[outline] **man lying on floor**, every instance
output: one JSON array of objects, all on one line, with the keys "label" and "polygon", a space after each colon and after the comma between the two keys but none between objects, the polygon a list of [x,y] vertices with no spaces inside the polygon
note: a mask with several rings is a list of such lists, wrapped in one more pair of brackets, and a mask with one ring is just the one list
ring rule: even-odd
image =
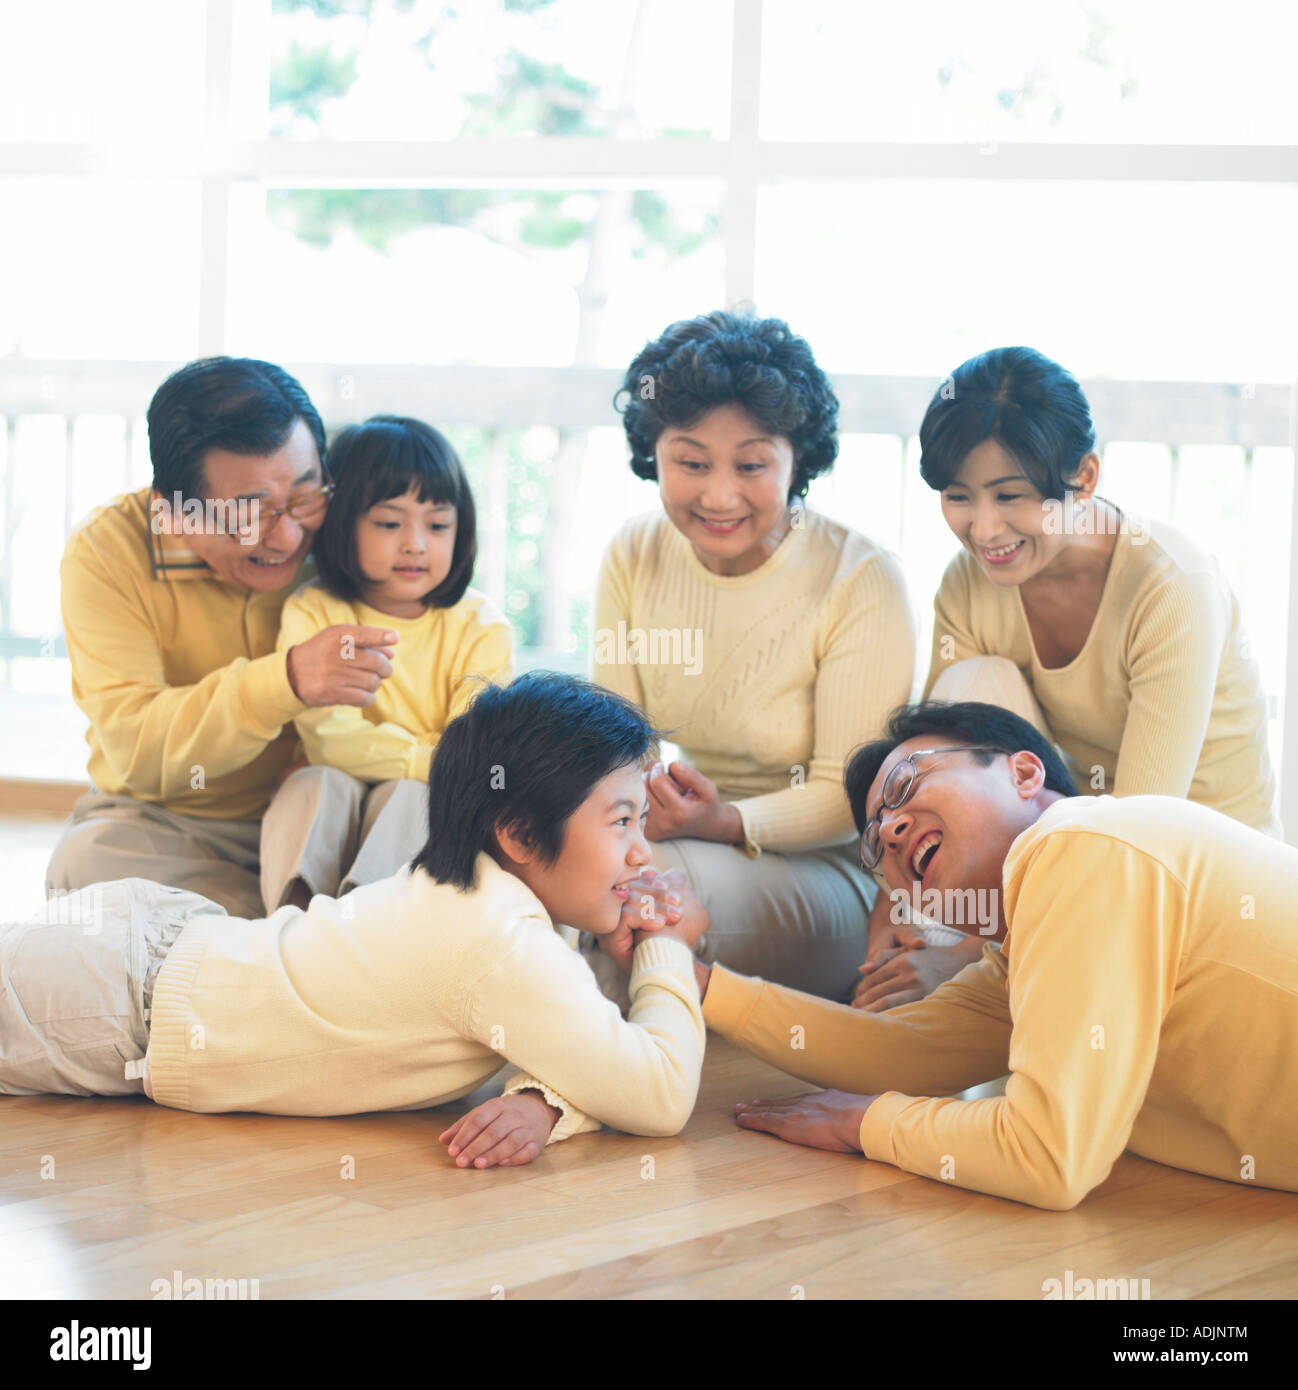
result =
[{"label": "man lying on floor", "polygon": [[[482,693],[443,733],[429,780],[429,839],[420,856],[397,876],[258,920],[235,919],[207,898],[137,878],[99,884],[51,900],[30,922],[0,927],[0,1094],[148,1095],[159,1104],[201,1112],[248,1111],[315,1116],[435,1106],[463,1096],[488,1080],[507,1059],[526,1071],[440,1136],[460,1166],[527,1163],[549,1142],[606,1123],[643,1136],[675,1134],[696,1102],[705,1037],[691,959],[708,919],[688,887],[639,877],[651,861],[643,831],[648,805],[640,765],[656,736],[638,708],[581,680],[539,672]],[[625,1021],[574,947],[580,929],[598,934],[630,975],[631,1008]]]},{"label": "man lying on floor", "polygon": [[[856,752],[845,778],[866,866],[879,869],[896,900],[937,891],[971,923],[987,919],[978,896],[996,895],[994,946],[926,998],[880,1013],[864,1012],[713,967],[696,965],[708,1026],[793,1075],[837,1091],[737,1107],[738,1123],[803,1145],[863,1154],[924,1176],[1050,1209],[1070,1209],[1105,1178],[1124,1148],[1157,1162],[1235,1182],[1298,1190],[1298,851],[1205,806],[1165,796],[1079,797],[1054,749],[1024,719],[988,704],[927,704],[893,713],[886,736]],[[963,1101],[945,1097],[1009,1072],[1004,1097]]]}]

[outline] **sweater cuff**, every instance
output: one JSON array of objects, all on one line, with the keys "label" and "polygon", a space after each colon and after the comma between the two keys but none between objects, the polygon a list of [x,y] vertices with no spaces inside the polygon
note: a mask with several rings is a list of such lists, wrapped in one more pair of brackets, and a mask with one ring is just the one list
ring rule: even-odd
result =
[{"label": "sweater cuff", "polygon": [[287,651],[278,651],[248,661],[241,674],[240,687],[243,708],[253,727],[253,732],[268,740],[277,737],[284,726],[308,707],[294,692],[288,678],[287,667]]},{"label": "sweater cuff", "polygon": [[905,1106],[911,1103],[914,1098],[898,1092],[887,1092],[876,1098],[866,1110],[860,1129],[860,1139],[864,1157],[896,1165],[898,1161],[892,1137],[892,1131],[895,1120]]},{"label": "sweater cuff", "polygon": [[503,1089],[502,1096],[533,1090],[541,1093],[549,1105],[561,1111],[560,1117],[551,1130],[547,1145],[565,1140],[575,1134],[599,1130],[601,1126],[599,1121],[579,1110],[564,1098],[536,1078],[526,1073],[519,1073]]},{"label": "sweater cuff", "polygon": [[431,743],[421,741],[412,745],[406,759],[405,777],[426,784],[429,776],[434,747]]},{"label": "sweater cuff", "polygon": [[706,1025],[721,1036],[733,1041],[741,1036],[758,1001],[765,983],[761,978],[737,974],[719,965],[711,965],[707,991],[703,1001],[703,1016]]},{"label": "sweater cuff", "polygon": [[738,846],[750,858],[758,857],[761,853],[761,847],[754,838],[754,833],[750,820],[750,814],[746,809],[746,805],[743,801],[730,803],[739,814],[744,837],[742,845]]},{"label": "sweater cuff", "polygon": [[632,994],[641,978],[653,970],[666,968],[688,977],[693,985],[695,981],[693,965],[694,955],[685,943],[674,938],[654,936],[646,939],[636,946],[633,956],[629,988]]}]

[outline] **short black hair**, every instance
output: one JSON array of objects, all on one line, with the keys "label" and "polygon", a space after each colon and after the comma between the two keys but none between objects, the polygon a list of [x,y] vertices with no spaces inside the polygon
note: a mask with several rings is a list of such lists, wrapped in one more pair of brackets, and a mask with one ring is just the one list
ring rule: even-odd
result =
[{"label": "short black hair", "polygon": [[468,710],[449,723],[441,737],[430,768],[428,810],[429,838],[414,863],[438,882],[451,883],[464,892],[472,887],[477,856],[497,849],[496,829],[508,827],[548,865],[560,856],[568,820],[604,777],[625,766],[642,763],[660,736],[636,705],[586,680],[552,671],[532,671],[519,676],[507,686],[485,685]]},{"label": "short black hair", "polygon": [[622,415],[634,475],[647,480],[657,479],[656,444],[666,426],[689,427],[717,407],[737,405],[772,434],[789,438],[796,460],[789,496],[805,497],[811,480],[831,469],[838,452],[838,400],[825,373],[817,365],[809,345],[781,320],[719,311],[674,323],[641,350],[629,366],[613,402]]},{"label": "short black hair", "polygon": [[1081,459],[1095,450],[1096,436],[1088,402],[1077,380],[1061,366],[1030,347],[1018,346],[994,349],[963,362],[940,387],[930,402],[920,427],[921,476],[933,490],[942,491],[952,484],[970,451],[992,438],[1019,463],[1030,482],[1046,499],[1063,500],[1077,473]]},{"label": "short black hair", "polygon": [[461,600],[473,575],[477,557],[476,510],[470,485],[457,453],[441,433],[421,420],[391,415],[376,415],[337,434],[326,459],[335,490],[312,547],[321,584],[336,597],[351,601],[361,599],[366,581],[359,562],[356,535],[358,522],[371,507],[417,488],[420,503],[450,504],[456,508],[456,535],[450,569],[445,579],[421,598],[426,607],[450,607]]},{"label": "short black hair", "polygon": [[299,419],[308,425],[322,463],[326,452],[325,430],[319,414],[299,382],[280,367],[262,360],[220,356],[194,360],[168,377],[155,393],[146,414],[154,490],[167,498],[178,491],[184,499],[201,497],[206,484],[203,461],[213,447],[248,456],[270,456],[285,445]]},{"label": "short black hair", "polygon": [[1045,788],[1072,797],[1079,793],[1057,750],[1031,723],[1007,709],[987,703],[929,701],[913,706],[898,706],[889,718],[884,735],[853,751],[845,769],[844,782],[858,834],[863,832],[868,818],[867,803],[869,790],[887,757],[901,744],[918,736],[936,736],[964,744],[976,744],[994,751],[972,755],[985,766],[990,765],[995,753],[1011,754],[1025,750],[1034,753],[1043,764],[1046,775]]}]

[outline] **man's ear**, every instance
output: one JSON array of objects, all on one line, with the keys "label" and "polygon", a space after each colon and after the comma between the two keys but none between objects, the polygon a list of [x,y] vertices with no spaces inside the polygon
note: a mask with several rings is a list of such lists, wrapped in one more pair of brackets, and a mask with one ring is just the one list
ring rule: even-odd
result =
[{"label": "man's ear", "polygon": [[1016,792],[1023,799],[1027,800],[1034,796],[1045,787],[1046,777],[1044,765],[1037,755],[1027,750],[1020,750],[1009,757],[1009,765]]},{"label": "man's ear", "polygon": [[519,866],[534,862],[538,856],[529,836],[525,835],[517,823],[496,822],[494,831],[500,851],[511,863]]}]

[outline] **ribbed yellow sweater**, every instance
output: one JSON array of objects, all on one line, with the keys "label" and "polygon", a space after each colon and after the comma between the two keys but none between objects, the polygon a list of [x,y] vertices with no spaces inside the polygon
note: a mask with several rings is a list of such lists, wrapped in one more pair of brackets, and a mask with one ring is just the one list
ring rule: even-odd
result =
[{"label": "ribbed yellow sweater", "polygon": [[130,796],[187,815],[223,819],[259,819],[299,745],[291,720],[305,708],[288,682],[285,653],[274,650],[281,612],[289,590],[255,594],[219,579],[189,551],[181,538],[155,536],[150,529],[147,488],[121,497],[97,511],[70,536],[61,565],[62,609],[75,699],[90,721],[88,777],[101,792]]},{"label": "ribbed yellow sweater", "polygon": [[662,511],[634,519],[611,541],[603,561],[595,602],[594,679],[636,702],[740,812],[750,849],[795,851],[843,842],[856,836],[842,780],[845,758],[857,744],[877,734],[891,709],[909,698],[914,677],[915,629],[900,565],[891,553],[837,522],[808,510],[765,563],[749,574],[727,578],[710,572]]},{"label": "ribbed yellow sweater", "polygon": [[[708,1026],[783,1069],[820,1085],[880,1096],[865,1113],[860,1139],[866,1156],[957,1185],[1053,1209],[1069,1209],[1104,1179],[1124,1147],[1158,1162],[1236,1182],[1298,1191],[1298,851],[1188,800],[1154,796],[1061,799],[1013,842],[1003,870],[1006,939],[923,1000],[875,1015],[714,968],[703,1009]],[[1005,1097],[968,1101],[940,1098],[1008,1072]]]},{"label": "ribbed yellow sweater", "polygon": [[148,1055],[149,1093],[159,1104],[192,1111],[327,1115],[436,1106],[466,1094],[492,1077],[506,1060],[524,1069],[506,1090],[538,1086],[565,1112],[551,1139],[605,1123],[643,1135],[676,1133],[689,1116],[697,1093],[705,1036],[690,950],[667,938],[647,940],[634,951],[628,1018],[603,995],[585,959],[560,936],[534,893],[484,854],[479,856],[471,892],[437,884],[418,868],[360,888],[338,900],[316,895],[306,911],[288,905],[264,920],[197,917],[185,927],[162,965],[154,990]]},{"label": "ribbed yellow sweater", "polygon": [[1079,791],[1187,797],[1279,838],[1281,831],[1275,808],[1276,786],[1269,753],[1266,703],[1258,669],[1249,651],[1237,601],[1214,558],[1171,527],[1154,520],[1140,543],[1137,530],[1119,533],[1097,614],[1082,650],[1067,666],[1047,670],[1037,658],[1017,586],[1001,588],[988,579],[966,550],[949,564],[935,600],[934,644],[926,692],[952,662],[976,655],[1000,655],[1014,662],[1033,691],[1056,742],[1079,765]]},{"label": "ribbed yellow sweater", "polygon": [[393,673],[382,682],[372,707],[304,708],[295,721],[310,763],[336,767],[370,783],[405,777],[426,782],[433,753],[447,723],[465,711],[486,680],[506,684],[512,676],[512,631],[507,621],[487,596],[471,588],[450,608],[431,608],[415,619],[394,618],[362,603],[337,599],[315,582],[302,587],[290,597],[283,609],[278,645],[282,651],[333,624],[355,624],[391,628],[401,639],[393,651]]}]

